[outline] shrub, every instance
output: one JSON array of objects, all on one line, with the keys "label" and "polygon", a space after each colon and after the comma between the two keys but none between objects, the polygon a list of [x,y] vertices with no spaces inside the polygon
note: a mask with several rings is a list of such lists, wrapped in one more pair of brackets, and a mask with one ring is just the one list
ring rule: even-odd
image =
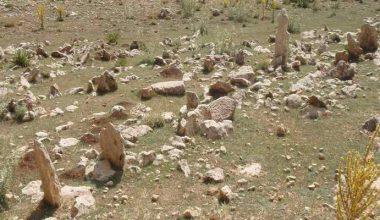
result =
[{"label": "shrub", "polygon": [[106,39],[108,44],[117,44],[119,39],[119,33],[113,32],[111,33],[110,33],[106,35]]},{"label": "shrub", "polygon": [[296,6],[302,8],[308,8],[309,6],[309,0],[297,0],[296,2]]},{"label": "shrub", "polygon": [[197,5],[195,0],[181,0],[181,1],[180,5],[181,3],[182,15],[185,19],[186,18],[192,17],[197,9]]},{"label": "shrub", "polygon": [[150,57],[146,57],[144,58],[140,61],[139,61],[137,65],[140,65],[145,64],[149,66],[153,66],[155,61],[154,58]]},{"label": "shrub", "polygon": [[229,8],[228,11],[228,16],[229,20],[235,21],[240,23],[247,22],[251,14],[248,4],[243,1],[241,1],[234,6]]},{"label": "shrub", "polygon": [[378,166],[375,162],[373,156],[375,152],[375,138],[379,135],[380,126],[378,126],[372,137],[370,143],[367,145],[365,154],[363,158],[358,152],[349,152],[344,160],[341,161],[338,176],[338,188],[336,206],[337,204],[336,214],[338,220],[365,219],[366,217],[366,210],[377,202],[379,193],[376,189],[372,188],[372,184],[376,181],[379,176],[379,171]]},{"label": "shrub", "polygon": [[199,28],[200,34],[203,36],[208,34],[208,29],[206,25],[206,22],[204,21],[202,21]]},{"label": "shrub", "polygon": [[150,114],[144,119],[145,123],[146,124],[153,129],[156,129],[164,127],[165,123],[163,118],[158,114]]},{"label": "shrub", "polygon": [[43,4],[39,4],[41,5],[38,5],[37,9],[37,13],[38,19],[40,23],[40,28],[43,29],[44,29],[44,23],[46,10],[45,9],[45,5]]},{"label": "shrub", "polygon": [[235,51],[234,50],[235,47],[232,41],[232,37],[227,34],[225,34],[225,38],[224,36],[223,40],[219,41],[217,47],[217,53],[220,54],[227,54],[231,56],[233,55]]},{"label": "shrub", "polygon": [[257,64],[255,68],[257,69],[255,70],[262,70],[267,71],[270,65],[270,62],[267,60],[263,60],[258,63]]},{"label": "shrub", "polygon": [[63,19],[64,15],[64,9],[63,5],[59,5],[59,7],[58,5],[56,9],[57,15],[57,21],[63,22],[61,21],[65,20]]},{"label": "shrub", "polygon": [[26,67],[29,66],[29,53],[27,51],[23,50],[17,50],[13,57],[12,61],[14,65],[22,67]]},{"label": "shrub", "polygon": [[297,22],[291,19],[290,19],[288,27],[288,32],[292,34],[296,34],[300,33],[300,24]]},{"label": "shrub", "polygon": [[116,67],[123,67],[127,66],[127,60],[125,58],[121,58],[117,60],[115,64]]},{"label": "shrub", "polygon": [[18,122],[22,122],[26,113],[27,113],[27,109],[25,105],[21,104],[18,104],[15,111],[15,120]]}]

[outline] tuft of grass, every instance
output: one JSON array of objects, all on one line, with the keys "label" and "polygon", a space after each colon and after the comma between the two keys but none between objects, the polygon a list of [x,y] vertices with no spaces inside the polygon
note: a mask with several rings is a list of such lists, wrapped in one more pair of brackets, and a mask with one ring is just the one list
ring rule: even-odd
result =
[{"label": "tuft of grass", "polygon": [[144,120],[145,125],[146,124],[153,129],[158,129],[164,127],[165,123],[163,118],[158,114],[154,114],[150,113]]},{"label": "tuft of grass", "polygon": [[309,6],[310,0],[297,0],[296,2],[296,6],[300,8],[308,8]]},{"label": "tuft of grass", "polygon": [[203,21],[200,23],[199,30],[201,35],[203,36],[208,34],[208,29],[205,21]]},{"label": "tuft of grass", "polygon": [[14,117],[16,121],[20,123],[24,121],[23,120],[27,112],[27,109],[25,105],[23,104],[18,104],[16,108],[15,114]]},{"label": "tuft of grass", "polygon": [[123,58],[121,58],[117,60],[115,64],[116,67],[126,67],[127,65],[127,59]]},{"label": "tuft of grass", "polygon": [[29,66],[30,62],[29,57],[29,53],[25,50],[17,50],[12,59],[12,63],[17,66],[24,67],[25,67]]},{"label": "tuft of grass", "polygon": [[107,43],[110,44],[117,44],[120,36],[119,33],[113,32],[112,33],[108,33],[106,36]]},{"label": "tuft of grass", "polygon": [[57,21],[61,22],[65,20],[63,19],[64,15],[64,9],[63,5],[59,5],[59,7],[58,5],[56,9],[57,15]]},{"label": "tuft of grass", "polygon": [[45,15],[46,11],[45,6],[44,4],[40,4],[39,6],[38,4],[37,10],[37,14],[40,25],[40,29],[44,29]]},{"label": "tuft of grass", "polygon": [[367,219],[366,213],[367,209],[375,205],[380,194],[377,190],[373,188],[373,184],[379,176],[378,164],[376,164],[374,160],[375,149],[375,139],[378,135],[380,130],[380,126],[378,126],[372,137],[370,142],[367,146],[365,155],[362,157],[359,152],[348,152],[346,158],[342,159],[339,169],[337,199],[336,203],[337,207],[336,211],[337,219],[342,220]]},{"label": "tuft of grass", "polygon": [[228,19],[239,23],[247,22],[251,15],[251,13],[250,9],[245,1],[240,1],[232,7],[229,7],[228,12]]},{"label": "tuft of grass", "polygon": [[183,18],[188,18],[192,17],[197,9],[197,4],[195,0],[181,0],[180,4],[181,6],[182,14]]},{"label": "tuft of grass", "polygon": [[257,64],[255,67],[256,70],[262,70],[267,71],[270,65],[270,61],[267,60],[263,60],[258,63]]},{"label": "tuft of grass", "polygon": [[144,58],[140,61],[138,62],[137,66],[140,65],[145,64],[149,66],[153,66],[154,64],[154,58],[150,57],[146,57]]},{"label": "tuft of grass", "polygon": [[296,21],[292,19],[290,19],[288,27],[288,32],[292,34],[297,34],[301,32],[300,24]]},{"label": "tuft of grass", "polygon": [[235,50],[235,46],[232,40],[232,37],[227,33],[226,32],[224,37],[222,37],[222,40],[218,42],[217,47],[217,53],[220,54],[227,54],[231,56],[234,54]]}]

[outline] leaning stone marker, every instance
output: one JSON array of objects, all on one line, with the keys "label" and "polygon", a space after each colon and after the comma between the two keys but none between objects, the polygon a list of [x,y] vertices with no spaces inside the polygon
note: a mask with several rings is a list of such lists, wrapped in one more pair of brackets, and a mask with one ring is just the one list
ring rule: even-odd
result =
[{"label": "leaning stone marker", "polygon": [[55,207],[59,207],[61,203],[60,198],[61,198],[60,193],[60,189],[61,187],[56,173],[52,162],[50,158],[48,153],[42,143],[36,140],[33,145],[35,158],[37,167],[39,171],[42,183],[42,188],[44,193],[43,202],[51,206]]},{"label": "leaning stone marker", "polygon": [[278,24],[277,32],[276,34],[275,49],[275,53],[274,57],[272,61],[272,65],[276,68],[279,66],[286,67],[288,56],[288,45],[289,33],[287,32],[289,21],[289,20],[286,9],[282,9],[277,18]]},{"label": "leaning stone marker", "polygon": [[104,129],[101,131],[100,136],[100,146],[102,150],[102,153],[105,159],[107,159],[112,165],[115,169],[122,170],[124,165],[125,159],[124,147],[123,143],[124,143],[123,139],[121,135],[115,128],[111,123],[107,123]]}]

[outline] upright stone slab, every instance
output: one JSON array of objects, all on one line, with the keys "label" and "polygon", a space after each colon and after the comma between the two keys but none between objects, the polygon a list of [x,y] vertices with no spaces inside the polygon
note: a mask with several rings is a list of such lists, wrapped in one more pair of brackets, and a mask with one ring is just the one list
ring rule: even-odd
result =
[{"label": "upright stone slab", "polygon": [[359,44],[354,38],[351,33],[348,33],[347,36],[347,40],[348,52],[349,60],[352,61],[357,61],[362,53],[363,53],[363,49],[359,46]]},{"label": "upright stone slab", "polygon": [[358,36],[358,39],[360,47],[362,48],[364,53],[369,53],[376,52],[378,48],[378,34],[375,26],[372,26],[368,24],[364,24],[361,28],[361,31]]},{"label": "upright stone slab", "polygon": [[100,136],[100,146],[102,150],[102,153],[105,159],[107,159],[112,165],[115,169],[122,170],[125,162],[124,144],[124,141],[121,135],[115,128],[111,123],[107,123],[104,129],[101,131]]},{"label": "upright stone slab", "polygon": [[61,203],[60,198],[61,200],[60,189],[61,188],[58,177],[56,173],[52,162],[47,151],[42,143],[36,140],[33,145],[35,158],[37,167],[39,171],[42,184],[42,188],[44,193],[43,202],[51,206],[55,207],[59,207]]},{"label": "upright stone slab", "polygon": [[272,61],[272,65],[276,68],[279,66],[286,67],[288,56],[288,47],[289,33],[287,32],[289,21],[289,20],[286,9],[282,9],[277,18],[278,24],[276,36],[275,47],[275,53],[274,57]]}]

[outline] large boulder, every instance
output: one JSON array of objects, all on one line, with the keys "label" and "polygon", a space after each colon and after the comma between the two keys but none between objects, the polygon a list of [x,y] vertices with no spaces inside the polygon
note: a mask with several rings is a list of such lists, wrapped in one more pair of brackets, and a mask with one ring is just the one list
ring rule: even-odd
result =
[{"label": "large boulder", "polygon": [[348,33],[347,36],[348,50],[349,60],[352,61],[357,61],[359,58],[362,53],[363,55],[363,50],[360,46],[359,44],[354,38],[351,33]]},{"label": "large boulder", "polygon": [[101,150],[102,148],[102,154],[106,160],[107,160],[112,164],[115,169],[119,170],[123,170],[123,168],[125,160],[124,145],[124,141],[121,135],[120,134],[111,123],[107,123],[105,127],[100,133],[100,139],[99,139]]},{"label": "large boulder", "polygon": [[185,94],[185,85],[183,81],[168,81],[166,82],[161,82],[151,85],[151,87],[155,93],[162,95],[175,96],[180,96]]},{"label": "large boulder", "polygon": [[207,109],[209,112],[210,118],[208,119],[214,120],[218,122],[220,122],[224,120],[233,120],[236,107],[237,104],[235,100],[231,98],[225,96],[218,99],[212,102],[207,105]]},{"label": "large boulder", "polygon": [[213,97],[213,98],[217,98],[228,95],[230,92],[234,91],[234,89],[231,84],[227,82],[218,81],[210,85],[209,90],[209,95]]},{"label": "large boulder", "polygon": [[362,48],[364,53],[372,52],[376,52],[376,51],[378,48],[378,34],[375,26],[371,26],[370,24],[365,24],[361,27],[361,31],[359,34],[358,39],[360,47]]},{"label": "large boulder", "polygon": [[335,67],[330,70],[329,73],[330,76],[337,78],[341,80],[350,80],[354,77],[357,72],[356,67],[352,64],[350,64],[343,60],[340,60]]},{"label": "large boulder", "polygon": [[178,79],[182,79],[183,75],[183,73],[176,65],[172,65],[167,68],[166,68],[160,72],[160,75],[165,78],[171,78]]},{"label": "large boulder", "polygon": [[118,87],[115,76],[110,72],[109,71],[105,71],[101,76],[94,77],[91,81],[94,86],[96,86],[96,92],[98,95],[102,95],[107,93],[116,91],[118,88]]},{"label": "large boulder", "polygon": [[201,131],[206,137],[207,138],[213,140],[221,139],[228,136],[229,135],[233,132],[233,126],[232,121],[228,120],[225,120],[221,122],[217,122],[213,120],[204,120],[200,127]]},{"label": "large boulder", "polygon": [[234,78],[242,78],[247,80],[251,82],[251,83],[254,82],[255,78],[255,76],[253,68],[250,66],[241,66],[238,70],[234,71],[233,71],[229,74],[229,78],[233,79]]},{"label": "large boulder", "polygon": [[378,125],[379,127],[380,123],[380,115],[375,115],[377,116],[374,116],[369,119],[363,124],[362,129],[368,132],[374,132],[376,129]]}]

